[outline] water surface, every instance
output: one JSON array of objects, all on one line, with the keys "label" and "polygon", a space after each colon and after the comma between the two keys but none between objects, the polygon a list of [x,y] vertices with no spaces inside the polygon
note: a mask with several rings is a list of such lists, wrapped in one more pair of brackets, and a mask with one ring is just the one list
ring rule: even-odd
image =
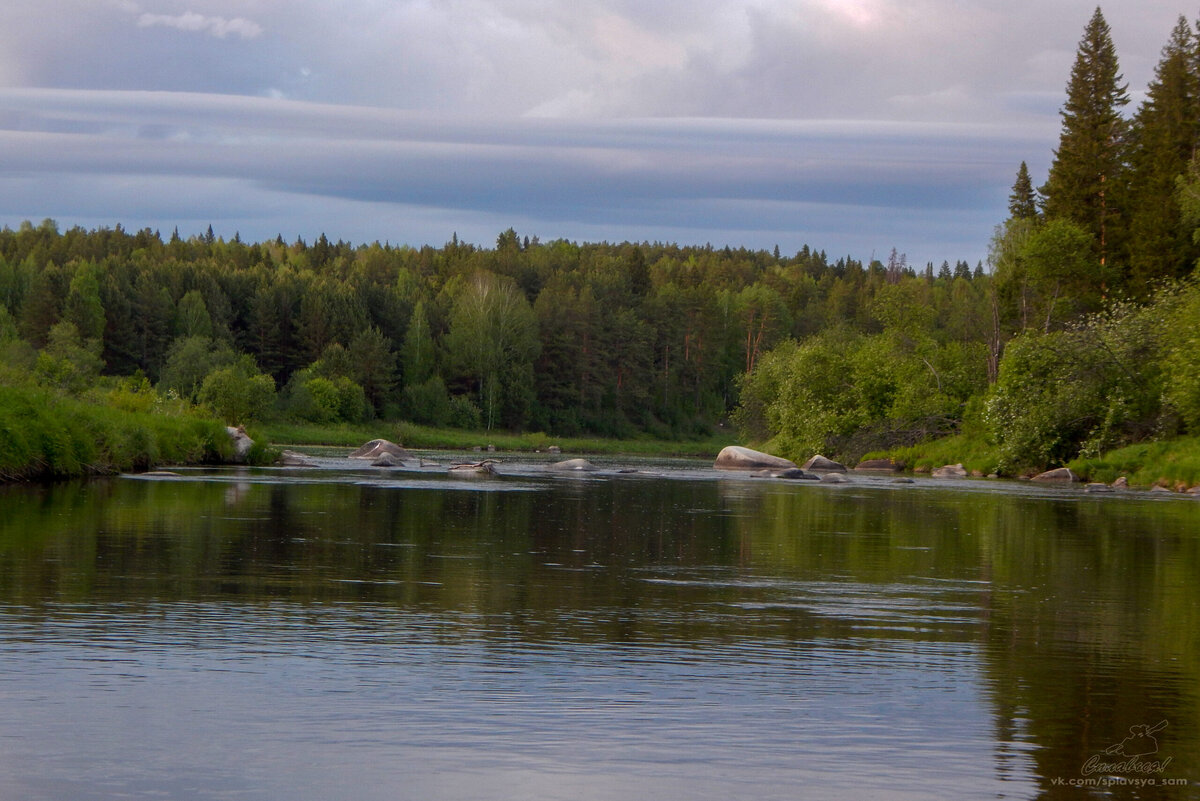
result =
[{"label": "water surface", "polygon": [[[188,470],[176,479],[124,478],[0,492],[0,799],[357,799],[655,799],[1195,798],[1200,788],[1200,503],[1187,499],[967,481],[899,485],[863,476],[844,486],[748,479],[684,462],[621,462],[595,474],[557,476],[540,464],[502,461],[496,480],[450,479],[443,467],[383,471],[327,459],[319,470]],[[1072,788],[1090,758],[1131,738],[1130,727],[1163,723],[1152,736],[1166,768],[1147,774],[1159,787]],[[1110,784],[1133,776],[1109,769]]]}]

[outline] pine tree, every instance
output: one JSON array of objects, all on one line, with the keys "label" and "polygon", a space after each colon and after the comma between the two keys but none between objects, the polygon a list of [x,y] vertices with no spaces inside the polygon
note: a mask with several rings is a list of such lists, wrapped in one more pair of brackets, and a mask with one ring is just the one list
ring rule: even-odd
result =
[{"label": "pine tree", "polygon": [[1163,52],[1152,82],[1133,122],[1130,178],[1128,186],[1130,217],[1128,242],[1130,291],[1143,292],[1154,279],[1181,276],[1191,265],[1197,255],[1189,232],[1184,232],[1175,195],[1176,177],[1185,173],[1197,141],[1198,101],[1198,78],[1193,69],[1195,38],[1186,20],[1180,17]]},{"label": "pine tree", "polygon": [[1037,199],[1031,180],[1026,162],[1022,160],[1009,199],[1009,211],[1011,219],[1031,219],[1037,217]]},{"label": "pine tree", "polygon": [[1128,103],[1127,84],[1123,84],[1109,28],[1098,6],[1080,42],[1067,89],[1067,99],[1060,113],[1063,119],[1063,128],[1047,182],[1041,189],[1046,217],[1073,220],[1094,236],[1098,244],[1101,264],[1106,263],[1117,217],[1113,202],[1113,188],[1118,185],[1123,167],[1127,125],[1120,111]]}]

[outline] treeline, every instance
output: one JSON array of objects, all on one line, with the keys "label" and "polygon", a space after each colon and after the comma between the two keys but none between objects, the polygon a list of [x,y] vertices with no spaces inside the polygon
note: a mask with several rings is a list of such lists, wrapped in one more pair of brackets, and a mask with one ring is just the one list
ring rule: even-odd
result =
[{"label": "treeline", "polygon": [[[919,276],[894,252],[888,264],[829,258],[806,247],[796,254],[660,244],[541,242],[505,230],[491,249],[452,240],[440,248],[299,241],[252,243],[206,235],[185,239],[149,231],[59,229],[50,220],[0,231],[0,333],[9,366],[70,394],[115,377],[136,376],[162,393],[211,407],[232,423],[274,415],[318,422],[402,419],[439,426],[526,428],[561,434],[687,436],[711,432],[738,402],[738,378],[778,343],[834,328],[868,332],[881,330],[875,295],[904,276],[915,282]],[[983,267],[959,263],[921,272],[930,313],[925,325],[956,341],[972,341],[976,319],[986,315]]]},{"label": "treeline", "polygon": [[939,435],[963,433],[964,446],[988,451],[988,468],[1008,472],[1053,464],[1145,439],[1200,431],[1200,290],[1188,281],[1200,251],[1200,35],[1182,16],[1171,34],[1143,103],[1130,118],[1122,113],[1129,100],[1107,24],[1098,8],[1085,30],[1068,84],[1061,136],[1046,183],[1036,189],[1025,163],[1020,164],[1010,197],[1009,218],[998,228],[990,248],[988,276],[953,289],[974,300],[955,305],[958,337],[950,337],[928,282],[904,275],[875,294],[869,308],[883,330],[878,333],[832,329],[779,346],[747,377],[738,419],[749,435],[774,438],[777,449],[797,456],[819,450],[855,457],[868,450],[894,448]]}]

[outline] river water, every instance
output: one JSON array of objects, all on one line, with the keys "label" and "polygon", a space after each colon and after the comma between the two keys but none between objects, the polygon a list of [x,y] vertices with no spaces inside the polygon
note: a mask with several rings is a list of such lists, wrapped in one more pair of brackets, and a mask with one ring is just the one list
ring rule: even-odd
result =
[{"label": "river water", "polygon": [[912,485],[858,475],[844,486],[756,479],[681,461],[600,463],[600,473],[557,476],[540,463],[502,459],[496,479],[449,479],[444,467],[384,471],[326,458],[318,469],[195,469],[174,478],[125,477],[44,487],[0,487],[0,799],[657,799],[865,799],[1200,798],[1200,501],[1138,493],[1089,494],[1016,482],[919,480]]}]

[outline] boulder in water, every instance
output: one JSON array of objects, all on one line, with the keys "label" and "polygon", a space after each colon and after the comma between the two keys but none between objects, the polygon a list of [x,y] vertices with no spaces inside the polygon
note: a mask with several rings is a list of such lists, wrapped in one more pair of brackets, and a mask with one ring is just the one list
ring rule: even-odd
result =
[{"label": "boulder in water", "polygon": [[930,475],[935,478],[966,478],[967,472],[961,463],[953,465],[946,465],[939,468],[935,468]]},{"label": "boulder in water", "polygon": [[315,467],[316,463],[310,459],[307,455],[291,450],[284,450],[280,455],[277,461],[277,465],[292,467]]},{"label": "boulder in water", "polygon": [[251,449],[254,443],[252,439],[248,436],[243,426],[240,425],[235,427],[229,425],[226,429],[233,446],[233,455],[232,460],[237,463],[246,463]]},{"label": "boulder in water", "polygon": [[714,468],[725,470],[758,470],[763,469],[782,470],[798,468],[796,464],[789,460],[741,446],[727,446],[721,450],[714,463]]},{"label": "boulder in water", "polygon": [[843,465],[818,454],[812,457],[801,466],[802,469],[820,472],[846,472],[847,468]]},{"label": "boulder in water", "polygon": [[375,439],[366,443],[350,454],[348,458],[376,460],[386,453],[394,457],[402,459],[409,454],[399,445],[384,439]]},{"label": "boulder in water", "polygon": [[1033,481],[1046,482],[1080,482],[1081,478],[1067,467],[1061,467],[1038,474],[1032,478]]}]

